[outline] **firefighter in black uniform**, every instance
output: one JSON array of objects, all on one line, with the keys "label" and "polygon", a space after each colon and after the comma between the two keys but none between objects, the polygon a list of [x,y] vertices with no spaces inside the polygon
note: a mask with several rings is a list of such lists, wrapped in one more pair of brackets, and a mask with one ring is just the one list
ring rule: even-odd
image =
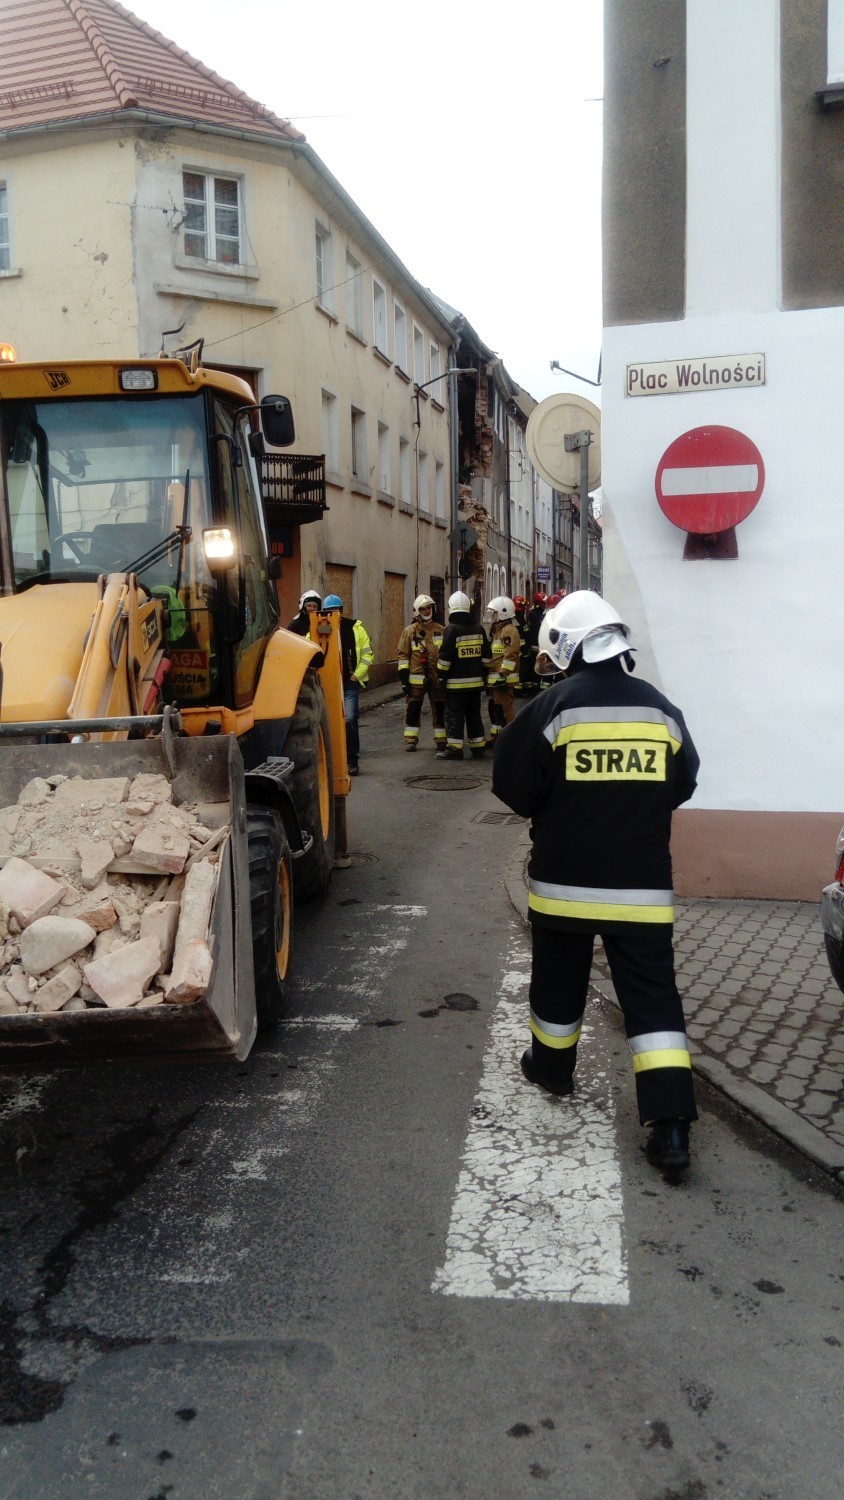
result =
[{"label": "firefighter in black uniform", "polygon": [[493,792],[516,812],[532,819],[532,850],[529,867],[529,916],[532,926],[531,1045],[520,1061],[525,1078],[560,1096],[571,1092],[596,934],[601,936],[622,1010],[633,1061],[640,1121],[651,1127],[646,1146],[648,1160],[662,1169],[681,1171],[689,1165],[689,1126],[697,1118],[682,1002],[675,981],[673,945],[673,893],[669,842],[672,811],[693,795],[699,760],[680,711],[649,683],[633,678],[629,631],[611,605],[590,591],[576,591],[549,613],[540,628],[538,672],[566,672],[565,680],[533,701],[498,737],[493,766]]},{"label": "firefighter in black uniform", "polygon": [[481,712],[481,700],[492,659],[491,647],[485,629],[471,622],[469,598],[464,592],[455,592],[448,600],[449,620],[439,652],[438,669],[440,680],[445,690],[446,759],[463,759],[464,727],[472,755],[478,758],[484,756],[486,739]]}]

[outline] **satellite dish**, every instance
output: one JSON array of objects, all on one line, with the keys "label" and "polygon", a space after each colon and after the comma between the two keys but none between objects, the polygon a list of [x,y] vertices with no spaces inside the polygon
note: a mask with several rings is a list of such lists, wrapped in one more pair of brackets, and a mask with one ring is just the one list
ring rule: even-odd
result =
[{"label": "satellite dish", "polygon": [[580,451],[565,451],[565,436],[587,429],[593,432],[593,440],[589,447],[588,486],[590,492],[598,488],[601,481],[601,412],[589,399],[573,394],[557,393],[540,402],[530,416],[526,431],[526,442],[529,455],[534,467],[554,489],[577,493],[580,489]]}]

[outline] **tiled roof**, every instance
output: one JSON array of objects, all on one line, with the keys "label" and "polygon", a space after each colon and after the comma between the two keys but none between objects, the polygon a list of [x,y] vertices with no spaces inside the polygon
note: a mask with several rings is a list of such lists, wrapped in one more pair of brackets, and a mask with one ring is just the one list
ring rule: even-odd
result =
[{"label": "tiled roof", "polygon": [[115,0],[0,0],[0,134],[138,109],[177,120],[187,120],[301,141],[303,134],[158,33]]}]

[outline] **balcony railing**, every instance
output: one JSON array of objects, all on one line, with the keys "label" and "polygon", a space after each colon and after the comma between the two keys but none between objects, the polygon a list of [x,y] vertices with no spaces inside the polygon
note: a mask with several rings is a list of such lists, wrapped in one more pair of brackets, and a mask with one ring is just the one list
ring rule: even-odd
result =
[{"label": "balcony railing", "polygon": [[308,455],[267,453],[258,459],[262,497],[268,519],[290,524],[302,524],[321,519],[326,510],[325,455]]}]

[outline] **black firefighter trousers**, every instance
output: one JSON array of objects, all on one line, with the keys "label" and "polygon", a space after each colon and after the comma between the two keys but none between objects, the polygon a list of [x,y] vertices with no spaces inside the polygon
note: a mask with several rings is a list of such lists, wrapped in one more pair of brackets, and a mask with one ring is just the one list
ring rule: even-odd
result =
[{"label": "black firefighter trousers", "polygon": [[[641,929],[601,933],[614,987],[623,1013],[626,1032],[633,1058],[639,1116],[643,1125],[659,1119],[697,1119],[682,1002],[675,980],[672,924],[643,925]],[[530,987],[532,1053],[536,1069],[558,1082],[568,1081],[574,1072],[592,965],[594,934],[533,924],[532,929],[532,969]]]}]

